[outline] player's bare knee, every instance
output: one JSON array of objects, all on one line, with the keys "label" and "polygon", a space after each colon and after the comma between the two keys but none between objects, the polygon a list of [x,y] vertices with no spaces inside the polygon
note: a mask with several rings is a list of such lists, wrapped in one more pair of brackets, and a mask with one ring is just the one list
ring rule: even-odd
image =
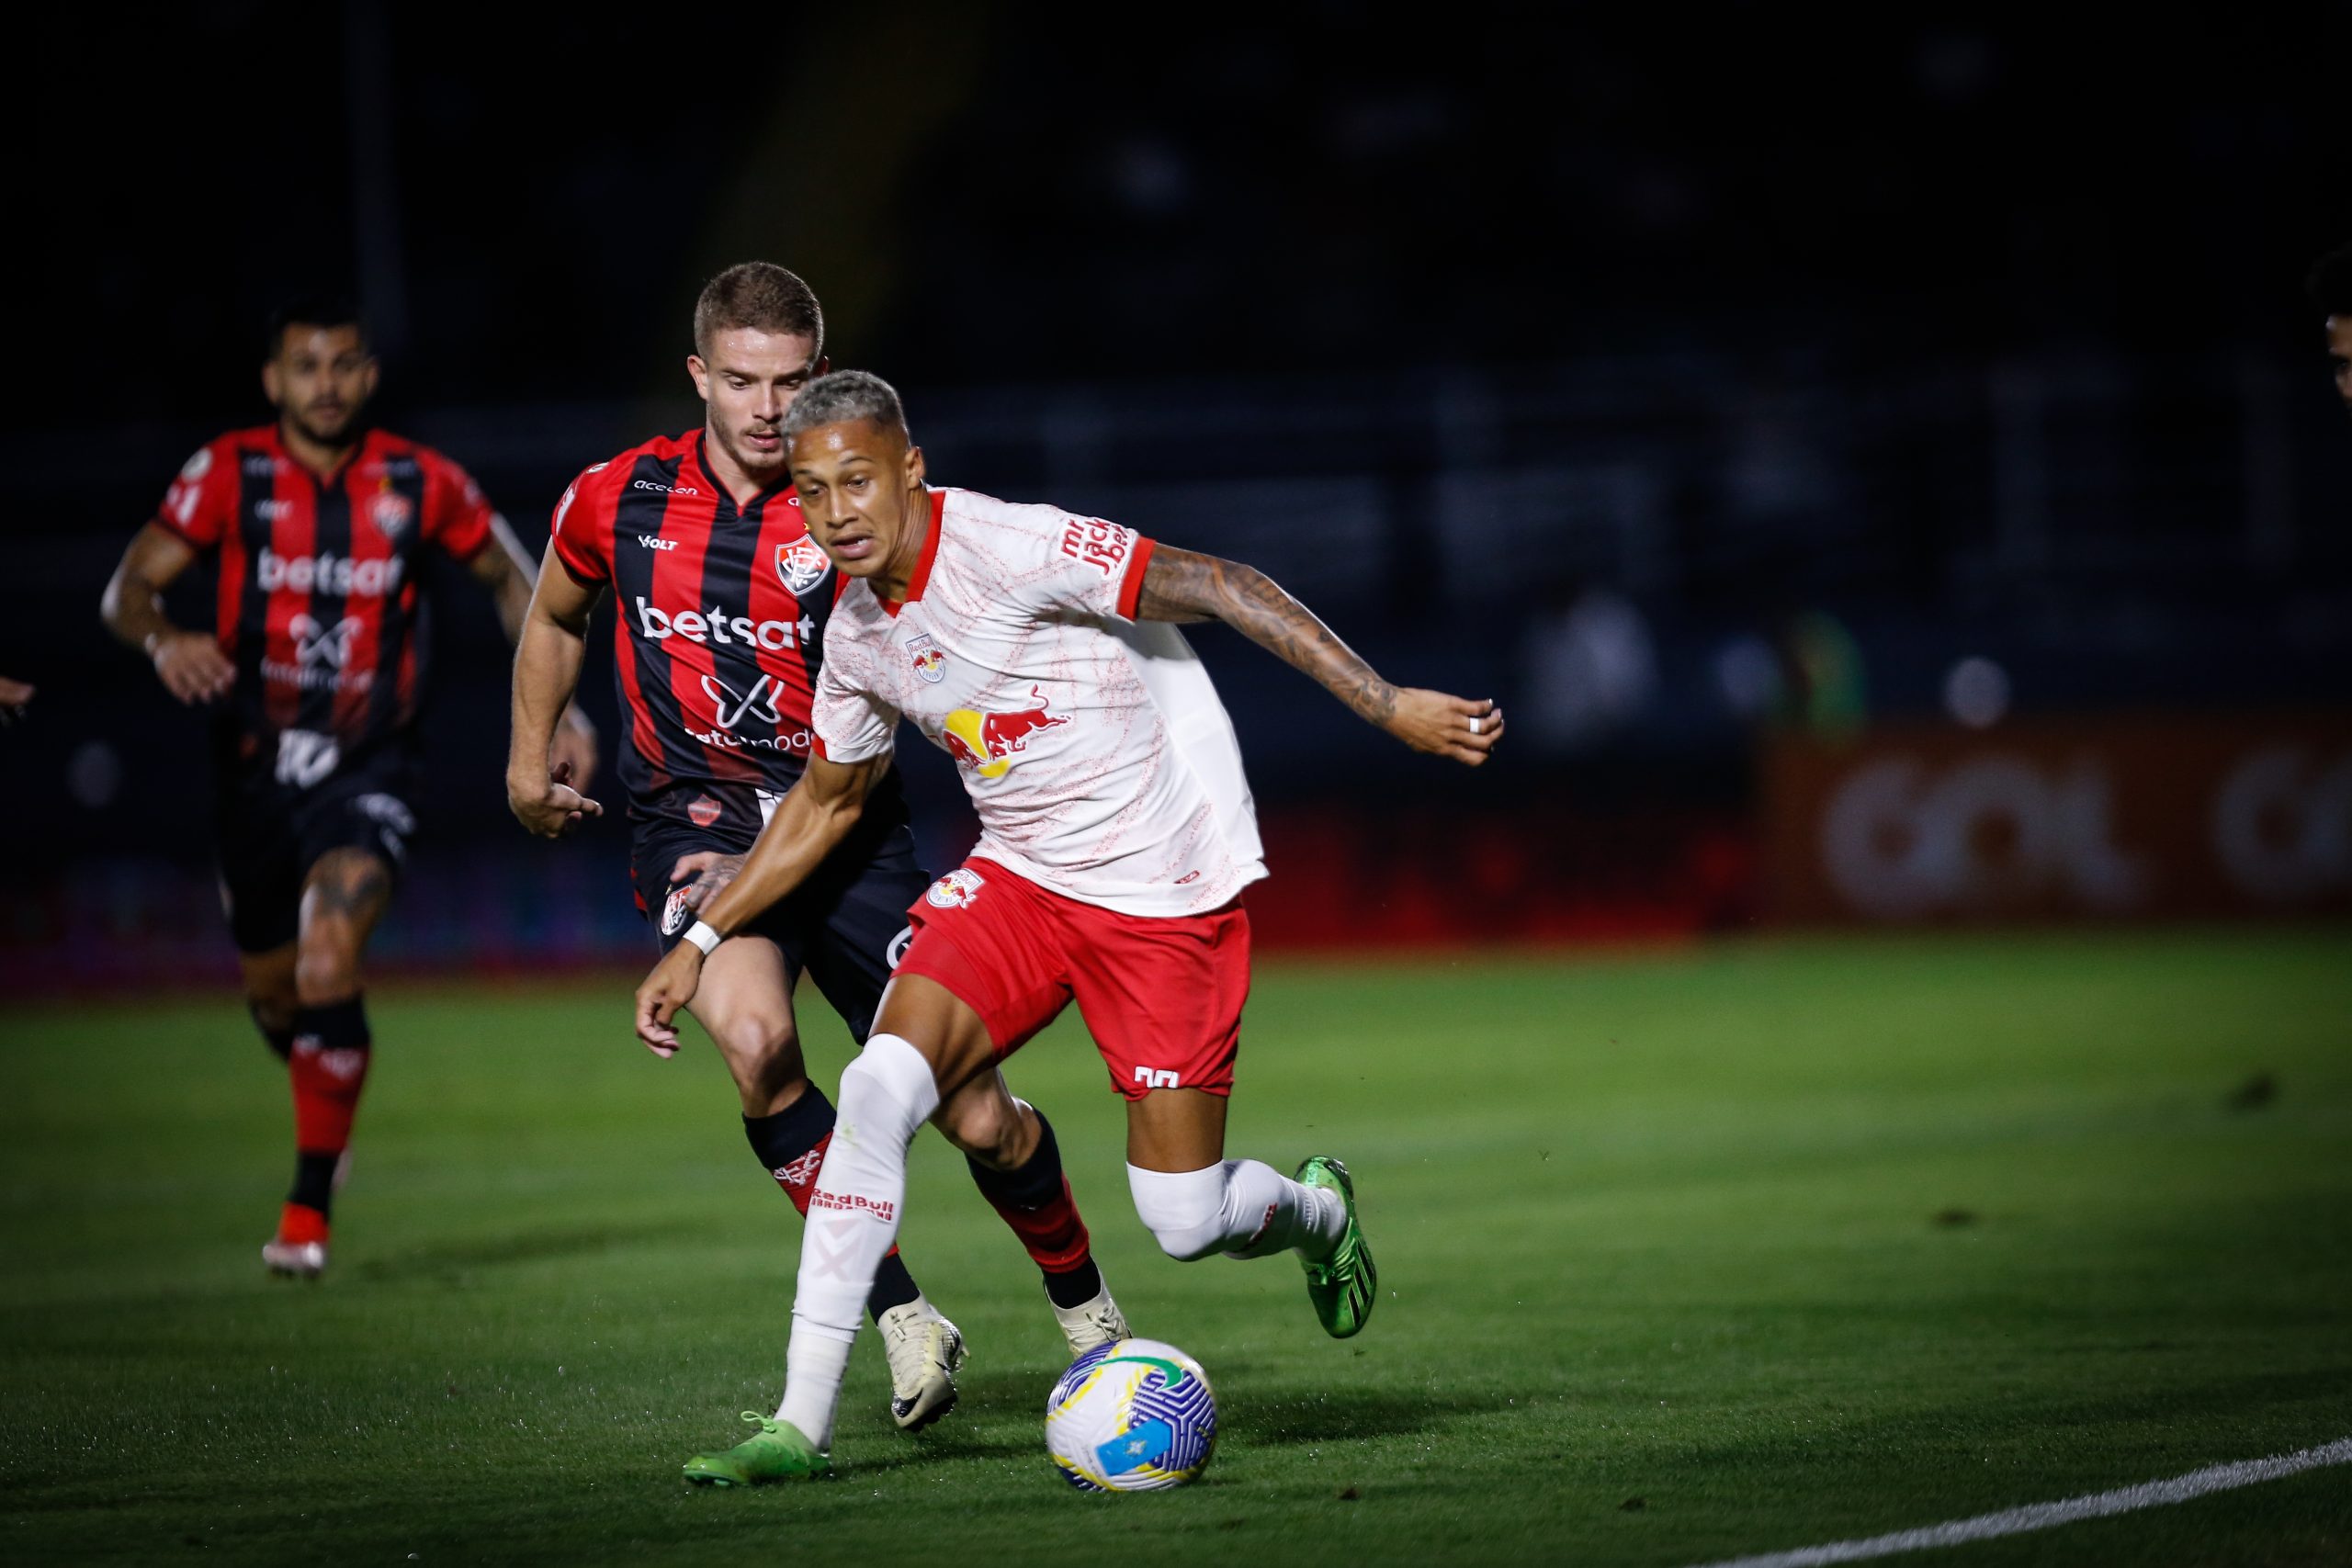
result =
[{"label": "player's bare knee", "polygon": [[296,1005],[313,1009],[348,999],[361,990],[358,947],[347,929],[329,929],[306,934],[300,950],[294,975]]},{"label": "player's bare knee", "polygon": [[944,1107],[934,1120],[944,1135],[960,1150],[983,1164],[998,1169],[1012,1168],[1019,1164],[1020,1121],[1010,1106],[977,1097],[967,1100],[960,1097]]},{"label": "player's bare knee", "polygon": [[807,1087],[806,1070],[792,1018],[788,1012],[755,1008],[728,1012],[706,1025],[737,1084],[747,1115],[769,1115],[797,1100]]}]

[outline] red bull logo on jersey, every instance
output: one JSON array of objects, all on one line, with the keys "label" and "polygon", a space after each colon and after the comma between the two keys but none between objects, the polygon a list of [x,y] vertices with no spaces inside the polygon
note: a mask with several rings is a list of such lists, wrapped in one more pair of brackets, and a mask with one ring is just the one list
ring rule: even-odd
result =
[{"label": "red bull logo on jersey", "polygon": [[831,563],[820,547],[812,538],[805,536],[776,547],[775,565],[780,580],[786,590],[797,597],[804,596],[820,583],[831,569]]},{"label": "red bull logo on jersey", "polygon": [[1071,723],[1070,716],[1052,713],[1040,687],[1032,687],[1033,707],[1007,713],[984,712],[968,709],[953,710],[945,718],[942,739],[945,748],[960,765],[971,768],[983,779],[999,779],[1011,769],[1013,758],[1026,750],[1029,738],[1036,732]]},{"label": "red bull logo on jersey", "polygon": [[944,654],[927,632],[918,634],[907,646],[914,672],[926,682],[937,683],[945,677],[945,660]]}]

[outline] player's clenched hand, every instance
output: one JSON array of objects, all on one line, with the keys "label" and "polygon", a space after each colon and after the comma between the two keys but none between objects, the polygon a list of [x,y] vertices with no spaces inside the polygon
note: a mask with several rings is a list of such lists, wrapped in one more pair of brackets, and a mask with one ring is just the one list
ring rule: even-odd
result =
[{"label": "player's clenched hand", "polygon": [[640,1040],[658,1055],[667,1058],[677,1051],[680,1041],[673,1021],[677,1011],[690,1002],[697,989],[703,953],[691,942],[681,942],[660,962],[636,993],[636,1032]]},{"label": "player's clenched hand", "polygon": [[1398,688],[1394,710],[1385,728],[1417,751],[1444,756],[1473,767],[1485,762],[1505,728],[1502,713],[1491,700],[1467,700],[1430,690]]},{"label": "player's clenched hand", "polygon": [[740,874],[748,856],[741,854],[723,854],[717,852],[700,852],[679,857],[670,874],[670,882],[674,885],[691,875],[695,879],[684,892],[681,901],[688,910],[699,911]]},{"label": "player's clenched hand", "polygon": [[508,775],[509,807],[528,830],[543,838],[557,839],[578,826],[582,820],[603,815],[602,805],[571,786],[571,763],[560,761],[547,776],[535,782]]},{"label": "player's clenched hand", "polygon": [[208,702],[228,692],[235,677],[235,669],[212,634],[198,631],[176,630],[159,637],[153,650],[153,661],[158,674],[173,695],[185,705]]},{"label": "player's clenched hand", "polygon": [[548,759],[551,775],[569,784],[577,791],[583,793],[592,784],[598,765],[597,738],[593,729],[573,723],[568,718],[559,725],[550,743]]}]

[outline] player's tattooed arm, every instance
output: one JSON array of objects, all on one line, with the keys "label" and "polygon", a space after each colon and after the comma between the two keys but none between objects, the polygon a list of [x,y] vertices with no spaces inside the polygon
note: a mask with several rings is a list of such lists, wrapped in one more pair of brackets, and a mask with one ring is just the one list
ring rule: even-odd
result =
[{"label": "player's tattooed arm", "polygon": [[1397,687],[1385,681],[1301,603],[1252,566],[1157,544],[1147,561],[1136,618],[1163,621],[1221,620],[1323,685],[1359,716],[1415,749],[1475,765],[1484,761],[1502,732],[1502,716],[1491,701],[1464,699],[1431,691]]},{"label": "player's tattooed arm", "polygon": [[176,626],[164,614],[161,592],[195,562],[196,551],[183,539],[151,523],[135,535],[102,594],[101,618],[119,640],[147,654],[169,692],[185,705],[209,701],[228,692],[236,671],[212,633]]}]

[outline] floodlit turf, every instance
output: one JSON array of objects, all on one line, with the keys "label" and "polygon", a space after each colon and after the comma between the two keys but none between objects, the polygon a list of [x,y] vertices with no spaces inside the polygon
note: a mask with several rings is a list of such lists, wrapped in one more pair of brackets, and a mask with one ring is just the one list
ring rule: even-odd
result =
[{"label": "floodlit turf", "polygon": [[[1382,1302],[1363,1337],[1337,1344],[1317,1332],[1294,1262],[1167,1261],[1132,1217],[1120,1163],[1119,1109],[1074,1018],[1015,1060],[1014,1085],[1051,1111],[1107,1270],[1139,1332],[1176,1342],[1205,1363],[1223,1404],[1224,1439],[1204,1482],[1169,1495],[1081,1497],[1046,1462],[1040,1419],[1060,1347],[1033,1272],[935,1136],[919,1144],[904,1245],[915,1271],[973,1343],[962,1410],[917,1440],[888,1427],[878,1347],[859,1346],[831,1483],[749,1493],[689,1491],[676,1467],[775,1396],[799,1224],[746,1152],[723,1074],[705,1047],[660,1064],[628,1039],[627,976],[537,987],[389,987],[369,999],[380,1048],[324,1285],[271,1284],[256,1262],[288,1171],[283,1081],[231,997],[6,1010],[0,1061],[0,1561],[595,1563],[1687,1562],[1881,1532],[2130,1483],[2352,1436],[2352,935],[2335,931],[1748,943],[1660,956],[1265,966],[1252,1004],[1230,1146],[1284,1166],[1323,1150],[1351,1162],[1382,1271]],[[2178,1506],[1914,1560],[1977,1563],[2314,1563],[2352,1560],[2352,1470],[2335,1469]],[[847,1057],[838,1025],[803,998],[823,1080]]]}]

